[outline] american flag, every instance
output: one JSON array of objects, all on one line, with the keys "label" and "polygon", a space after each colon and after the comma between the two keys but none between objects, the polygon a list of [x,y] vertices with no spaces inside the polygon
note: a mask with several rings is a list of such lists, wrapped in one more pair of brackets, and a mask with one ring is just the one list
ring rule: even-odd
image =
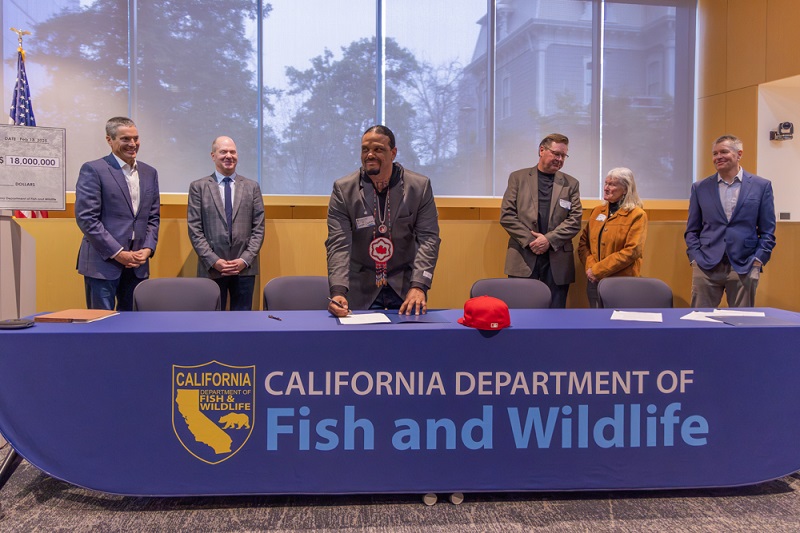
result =
[{"label": "american flag", "polygon": [[[36,126],[34,114],[31,101],[30,92],[24,61],[24,52],[21,47],[18,50],[16,83],[10,108],[10,123],[15,125],[30,126]],[[18,210],[14,213],[17,218],[48,218],[48,211],[22,211]]]}]

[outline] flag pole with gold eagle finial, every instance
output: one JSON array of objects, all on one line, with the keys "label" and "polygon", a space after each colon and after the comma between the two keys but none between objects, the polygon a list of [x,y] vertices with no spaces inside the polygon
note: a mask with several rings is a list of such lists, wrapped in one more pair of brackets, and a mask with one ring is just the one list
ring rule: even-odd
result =
[{"label": "flag pole with gold eagle finial", "polygon": [[[25,52],[23,48],[23,36],[28,35],[32,35],[30,31],[17,29],[13,27],[10,30],[17,34],[18,42],[17,77],[9,115],[11,124],[19,126],[35,127],[36,125],[25,66]],[[14,212],[17,218],[48,218],[48,211],[18,211]]]}]

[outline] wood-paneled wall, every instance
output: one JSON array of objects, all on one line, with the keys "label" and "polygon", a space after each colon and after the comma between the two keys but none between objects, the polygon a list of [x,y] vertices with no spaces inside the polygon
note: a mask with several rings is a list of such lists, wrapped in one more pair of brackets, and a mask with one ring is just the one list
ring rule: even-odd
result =
[{"label": "wood-paneled wall", "polygon": [[745,146],[742,165],[750,172],[757,173],[758,84],[800,75],[800,57],[792,41],[800,24],[800,4],[795,0],[698,0],[698,73],[696,157],[696,180],[714,173],[710,155],[712,141],[724,133],[732,133],[741,138]]},{"label": "wood-paneled wall", "polygon": [[[460,308],[468,297],[472,282],[485,277],[502,277],[508,236],[499,224],[499,199],[479,201],[477,207],[460,207],[462,200],[449,202],[445,199],[440,203],[457,205],[440,208],[442,246],[433,286],[429,296],[431,307]],[[81,235],[73,218],[19,220],[21,227],[33,236],[36,242],[37,312],[85,307],[83,280],[74,268]],[[284,275],[327,275],[324,242],[327,230],[322,206],[305,206],[295,219],[267,219],[265,243],[260,256],[261,275],[257,284],[258,294],[269,279]],[[691,291],[691,271],[686,258],[684,240],[685,208],[649,210],[650,221],[642,275],[662,279],[672,287],[678,307],[688,307]],[[778,246],[762,280],[756,304],[800,311],[800,283],[794,274],[800,249],[800,225],[780,222],[777,235]],[[185,216],[162,216],[157,252],[151,263],[151,276],[156,277],[195,276],[197,259],[189,243]],[[578,263],[578,281],[570,288],[568,307],[586,307],[585,278]],[[164,213],[185,214],[185,204],[165,205]],[[256,304],[260,307],[261,295],[256,294]],[[683,212],[683,220],[672,215]],[[583,207],[588,209],[594,205],[594,200]],[[278,206],[291,211],[291,206]]]}]

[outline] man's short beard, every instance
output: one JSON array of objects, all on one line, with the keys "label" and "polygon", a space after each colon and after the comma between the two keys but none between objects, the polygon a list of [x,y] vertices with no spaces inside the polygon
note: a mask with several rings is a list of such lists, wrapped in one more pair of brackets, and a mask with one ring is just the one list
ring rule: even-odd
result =
[{"label": "man's short beard", "polygon": [[372,168],[374,169],[365,170],[365,173],[368,175],[376,175],[380,174],[380,168],[376,169]]}]

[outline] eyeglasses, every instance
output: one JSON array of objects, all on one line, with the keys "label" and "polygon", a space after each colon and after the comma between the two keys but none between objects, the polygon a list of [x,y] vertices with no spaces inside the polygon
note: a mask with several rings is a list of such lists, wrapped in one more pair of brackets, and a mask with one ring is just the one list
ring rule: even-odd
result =
[{"label": "eyeglasses", "polygon": [[551,148],[547,147],[545,147],[545,149],[551,152],[555,158],[563,160],[566,160],[569,156],[568,154],[552,150]]}]

